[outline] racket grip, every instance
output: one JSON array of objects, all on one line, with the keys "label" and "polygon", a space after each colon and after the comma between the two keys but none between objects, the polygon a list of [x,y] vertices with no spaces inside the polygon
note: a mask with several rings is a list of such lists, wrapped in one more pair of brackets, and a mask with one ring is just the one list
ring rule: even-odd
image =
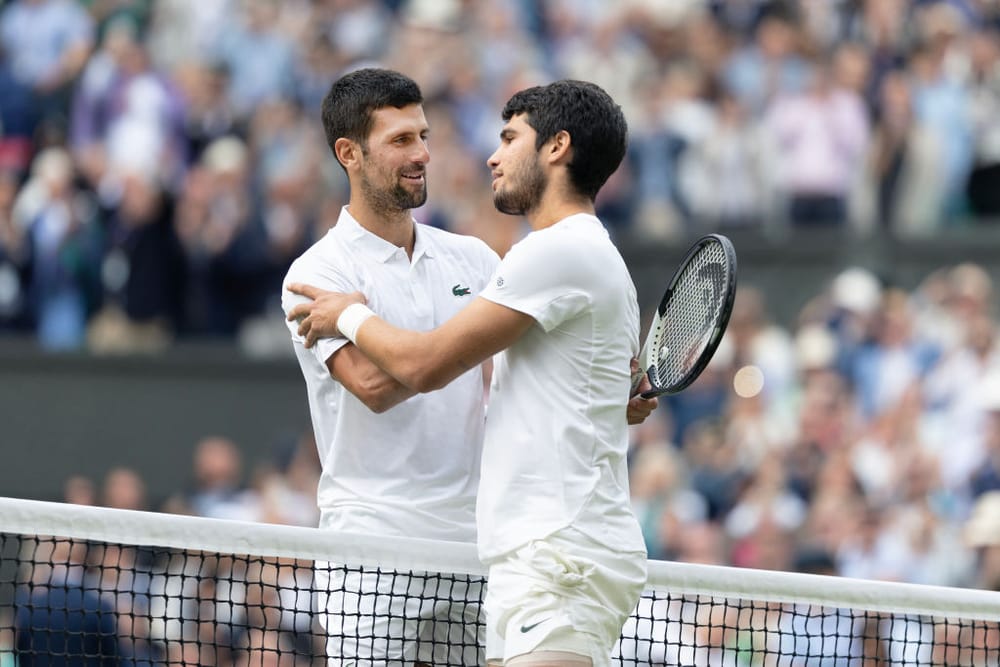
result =
[{"label": "racket grip", "polygon": [[639,386],[642,380],[648,372],[640,367],[639,369],[631,374],[631,383],[629,395],[630,398],[634,397]]}]

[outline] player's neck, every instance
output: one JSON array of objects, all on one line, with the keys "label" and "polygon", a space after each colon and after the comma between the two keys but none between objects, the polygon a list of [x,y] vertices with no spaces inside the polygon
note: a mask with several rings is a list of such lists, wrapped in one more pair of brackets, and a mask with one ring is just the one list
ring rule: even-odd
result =
[{"label": "player's neck", "polygon": [[382,238],[395,246],[404,248],[408,256],[412,256],[415,239],[415,231],[411,210],[388,213],[384,211],[375,211],[363,201],[353,200],[348,204],[348,212],[364,229]]},{"label": "player's neck", "polygon": [[540,200],[539,206],[525,214],[533,230],[540,230],[551,226],[568,217],[578,214],[596,215],[594,204],[588,197],[569,197],[564,194],[547,193]]}]

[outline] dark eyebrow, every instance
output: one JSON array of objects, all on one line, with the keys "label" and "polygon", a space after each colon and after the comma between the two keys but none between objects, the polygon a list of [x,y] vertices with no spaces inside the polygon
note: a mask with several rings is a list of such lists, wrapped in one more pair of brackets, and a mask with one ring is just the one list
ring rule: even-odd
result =
[{"label": "dark eyebrow", "polygon": [[429,133],[429,128],[424,128],[420,130],[405,130],[391,136],[390,141],[394,141],[398,139],[410,137],[416,135],[425,140]]},{"label": "dark eyebrow", "polygon": [[501,130],[499,135],[501,139],[509,139],[517,134],[513,129],[505,127]]}]

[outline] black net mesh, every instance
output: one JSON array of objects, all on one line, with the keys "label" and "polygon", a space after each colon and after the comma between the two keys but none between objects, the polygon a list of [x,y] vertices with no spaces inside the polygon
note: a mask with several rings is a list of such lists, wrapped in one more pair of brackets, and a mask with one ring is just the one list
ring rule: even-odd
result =
[{"label": "black net mesh", "polygon": [[[410,665],[417,661],[438,665],[481,665],[484,629],[479,608],[485,582],[477,576],[427,572],[406,572],[292,559],[247,556],[0,533],[0,667],[38,665],[352,665],[336,656],[361,656],[360,665]],[[903,665],[975,666],[1000,665],[1000,624],[994,621],[964,620],[928,614],[890,614],[799,604],[776,604],[745,599],[672,595],[666,590],[650,588],[625,626],[612,665],[836,666]]]},{"label": "black net mesh", "polygon": [[1000,665],[1000,626],[995,622],[974,621],[919,615],[873,613],[858,609],[840,609],[804,604],[774,604],[742,599],[697,596],[681,597],[652,592],[639,603],[635,614],[625,626],[617,655],[625,665],[754,666],[815,667],[925,666]]}]

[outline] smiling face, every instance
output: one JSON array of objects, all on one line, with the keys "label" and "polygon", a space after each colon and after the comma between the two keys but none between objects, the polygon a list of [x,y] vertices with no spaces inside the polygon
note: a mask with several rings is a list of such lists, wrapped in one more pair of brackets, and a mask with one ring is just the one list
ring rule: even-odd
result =
[{"label": "smiling face", "polygon": [[486,162],[492,171],[493,179],[492,184],[495,208],[503,213],[513,215],[523,215],[538,207],[548,183],[548,178],[541,165],[539,158],[539,151],[535,145],[537,135],[535,131],[527,122],[524,113],[511,118],[501,130],[499,146]]},{"label": "smiling face", "polygon": [[426,176],[426,166],[430,158],[427,143],[428,125],[421,105],[416,104],[401,108],[385,107],[374,112],[372,129],[361,149],[359,181],[360,189],[374,211],[394,213],[419,207],[425,203],[427,197]]}]

